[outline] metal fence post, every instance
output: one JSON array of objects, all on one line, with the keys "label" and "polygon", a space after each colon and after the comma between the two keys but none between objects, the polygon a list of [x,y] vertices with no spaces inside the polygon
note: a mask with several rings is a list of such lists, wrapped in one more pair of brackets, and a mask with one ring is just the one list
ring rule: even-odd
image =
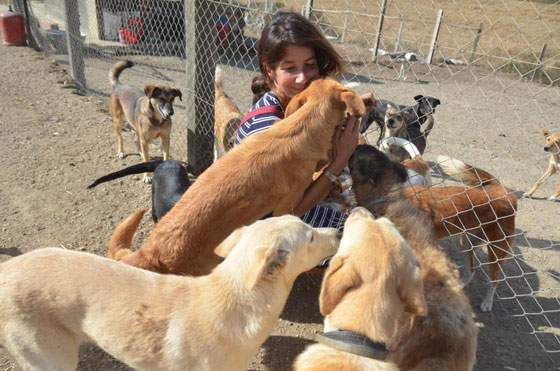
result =
[{"label": "metal fence post", "polygon": [[536,79],[542,67],[543,61],[547,46],[546,42],[543,47],[540,55],[538,59],[538,63],[537,66],[533,72],[533,74],[532,76],[531,81],[535,82]]},{"label": "metal fence post", "polygon": [[377,49],[378,51],[381,36],[381,32],[383,27],[384,17],[385,9],[386,11],[387,0],[383,0],[380,11],[379,19],[376,37],[373,49],[373,57],[375,61],[375,59],[377,55]]},{"label": "metal fence post", "polygon": [[404,17],[401,16],[400,18],[400,22],[398,32],[393,51],[394,53],[398,52],[400,45],[400,40],[401,40],[404,23]]},{"label": "metal fence post", "polygon": [[437,39],[443,15],[443,11],[441,8],[438,13],[437,19],[434,30],[431,43],[429,52],[427,60],[427,64],[431,64],[433,59],[433,57],[437,42]]},{"label": "metal fence post", "polygon": [[304,14],[303,14],[305,18],[310,19],[311,14],[313,9],[313,0],[306,0],[306,4],[304,10]]},{"label": "metal fence post", "polygon": [[480,22],[479,25],[476,36],[475,37],[473,43],[473,47],[469,61],[469,63],[472,63],[474,59],[478,43],[479,42],[483,27],[483,22]]},{"label": "metal fence post", "polygon": [[346,32],[348,25],[349,11],[345,11],[344,14],[344,22],[341,36],[339,41],[340,43],[344,43]]},{"label": "metal fence post", "polygon": [[214,78],[216,60],[216,39],[217,35],[216,26],[216,8],[212,2],[204,0],[185,0],[186,80],[187,91],[184,95],[187,115],[187,159],[189,170],[197,176],[213,163],[214,127]]},{"label": "metal fence post", "polygon": [[77,85],[83,89],[86,89],[86,82],[84,70],[83,49],[83,43],[81,38],[79,12],[78,7],[78,0],[64,0],[66,37],[67,46],[72,77],[76,80]]}]

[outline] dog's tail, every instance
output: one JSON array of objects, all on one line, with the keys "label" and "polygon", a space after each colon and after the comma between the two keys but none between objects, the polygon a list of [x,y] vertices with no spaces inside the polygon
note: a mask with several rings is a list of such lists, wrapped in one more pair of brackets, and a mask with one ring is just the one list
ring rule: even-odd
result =
[{"label": "dog's tail", "polygon": [[145,209],[141,209],[132,214],[119,225],[114,232],[109,243],[108,252],[108,257],[115,260],[122,260],[122,258],[132,252],[130,249],[133,237],[146,211]]},{"label": "dog's tail", "polygon": [[134,65],[132,61],[120,61],[115,64],[111,69],[109,73],[109,79],[110,83],[113,88],[120,83],[118,79],[121,73],[124,69],[132,67]]},{"label": "dog's tail", "polygon": [[499,185],[501,184],[497,178],[488,172],[465,163],[460,160],[443,155],[438,155],[436,161],[443,170],[447,174],[466,185],[474,187],[483,187],[491,185]]},{"label": "dog's tail", "polygon": [[224,78],[223,75],[223,71],[219,65],[216,65],[215,74],[215,89],[218,90],[223,90],[223,82]]},{"label": "dog's tail", "polygon": [[142,173],[149,172],[154,172],[157,166],[163,162],[163,160],[154,160],[133,165],[126,168],[106,175],[99,178],[92,183],[86,188],[90,189],[98,185],[98,184],[112,180],[129,175]]}]

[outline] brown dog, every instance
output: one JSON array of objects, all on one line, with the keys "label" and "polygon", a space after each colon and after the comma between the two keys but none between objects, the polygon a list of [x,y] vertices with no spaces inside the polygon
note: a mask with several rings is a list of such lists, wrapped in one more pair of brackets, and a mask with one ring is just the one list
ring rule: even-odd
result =
[{"label": "brown dog", "polygon": [[[171,117],[174,113],[173,102],[175,97],[183,98],[179,89],[165,85],[147,85],[143,91],[133,86],[121,84],[118,78],[123,70],[134,65],[129,61],[118,61],[109,72],[109,80],[113,89],[110,99],[110,109],[117,137],[118,155],[121,159],[125,157],[121,129],[124,117],[135,132],[135,143],[138,151],[141,155],[144,162],[148,162],[150,158],[148,150],[148,145],[150,141],[160,137],[162,146],[164,160],[168,160],[170,149]],[[143,182],[150,183],[152,179],[145,173]]]},{"label": "brown dog", "polygon": [[[376,342],[384,343],[389,351],[387,363],[351,353],[353,349],[341,346],[337,343],[312,345],[299,355],[294,365],[294,370],[378,370],[399,369],[391,361],[391,355],[399,346],[399,342],[406,338],[413,323],[421,320],[415,316],[425,316],[427,311],[420,265],[411,248],[396,229],[392,222],[385,218],[374,219],[371,213],[364,208],[358,207],[352,211],[345,224],[344,232],[338,252],[331,261],[323,279],[319,301],[321,313],[325,316],[325,332],[338,331],[342,329],[356,333]],[[343,337],[342,341],[347,344]]]},{"label": "brown dog", "polygon": [[[473,246],[478,247],[486,244],[488,256],[490,276],[491,280],[480,308],[483,312],[492,311],[493,300],[504,260],[510,255],[515,241],[515,219],[517,207],[517,198],[512,190],[502,185],[492,174],[447,156],[438,156],[436,161],[444,171],[467,186],[451,186],[426,188],[422,187],[412,187],[405,190],[407,197],[418,207],[425,211],[432,219],[437,237],[441,238],[459,234],[467,236]],[[465,284],[469,283],[474,274],[475,263],[474,248],[467,251],[467,263],[464,267],[463,279]]]},{"label": "brown dog", "polygon": [[392,221],[412,249],[421,265],[425,299],[428,307],[427,317],[417,317],[410,324],[406,332],[396,343],[389,353],[390,360],[403,370],[472,370],[475,363],[478,330],[473,320],[473,313],[468,299],[463,290],[463,286],[456,268],[438,244],[432,221],[423,211],[413,205],[403,192],[402,183],[408,178],[403,165],[389,160],[387,156],[372,146],[358,146],[350,159],[349,164],[358,203],[377,216],[383,216]]},{"label": "brown dog", "polygon": [[[541,133],[545,136],[545,142],[544,151],[552,153],[549,161],[549,165],[546,171],[536,182],[529,191],[523,194],[524,197],[531,197],[540,185],[543,182],[551,175],[559,171],[560,151],[560,134],[551,134],[547,131],[543,130]],[[558,187],[554,194],[547,199],[549,200],[556,201],[560,201],[560,187]]]},{"label": "brown dog", "polygon": [[215,77],[215,93],[214,112],[215,116],[214,133],[215,137],[214,154],[214,161],[221,157],[234,146],[236,133],[243,119],[243,115],[237,106],[233,101],[223,90],[223,70],[218,66],[216,66]]},{"label": "brown dog", "polygon": [[93,342],[115,357],[137,370],[214,370],[246,370],[252,357],[274,328],[297,276],[335,253],[339,243],[337,230],[333,228],[313,228],[294,216],[285,216],[260,221],[235,231],[215,251],[227,258],[207,276],[194,278],[157,274],[129,266],[95,255],[63,249],[38,249],[9,260],[0,266],[0,344],[11,353],[24,370],[75,370],[78,364],[78,349],[81,342]]},{"label": "brown dog", "polygon": [[207,274],[219,261],[213,249],[236,228],[249,224],[271,212],[276,216],[291,213],[301,200],[305,190],[312,181],[312,176],[319,163],[328,161],[333,137],[336,127],[347,111],[358,117],[365,113],[365,106],[359,95],[332,78],[321,77],[312,81],[304,91],[293,98],[286,109],[286,118],[277,122],[269,129],[246,139],[204,171],[176,204],[155,226],[149,239],[143,247],[133,253],[130,249],[131,239],[141,219],[134,213],[115,230],[109,246],[108,256],[132,265],[157,272],[198,275]]}]

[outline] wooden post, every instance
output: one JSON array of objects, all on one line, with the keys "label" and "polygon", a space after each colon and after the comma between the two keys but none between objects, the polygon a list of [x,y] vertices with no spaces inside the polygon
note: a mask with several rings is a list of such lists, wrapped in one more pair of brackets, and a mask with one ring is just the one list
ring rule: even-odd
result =
[{"label": "wooden post", "polygon": [[346,32],[346,31],[348,24],[349,11],[345,11],[344,20],[344,22],[341,36],[339,40],[340,43],[344,43]]},{"label": "wooden post", "polygon": [[304,14],[303,14],[305,18],[310,19],[311,14],[313,9],[313,0],[306,0],[306,4],[304,10]]},{"label": "wooden post", "polygon": [[539,57],[537,66],[533,72],[533,74],[531,80],[532,81],[534,82],[536,79],[540,70],[541,70],[543,61],[547,46],[547,44],[544,44],[541,53]]},{"label": "wooden post", "polygon": [[76,81],[78,86],[84,90],[86,87],[86,82],[84,70],[83,51],[83,44],[80,29],[80,23],[78,5],[78,0],[64,0],[65,12],[65,17],[66,39],[72,76]]},{"label": "wooden post", "polygon": [[376,38],[375,41],[373,51],[373,57],[375,61],[375,59],[377,55],[377,51],[380,43],[381,33],[383,26],[384,16],[386,8],[387,2],[387,0],[383,0],[380,11],[379,19]]},{"label": "wooden post", "polygon": [[400,23],[397,36],[395,43],[395,45],[393,51],[394,53],[398,52],[398,50],[400,46],[400,42],[402,34],[404,23],[404,17],[401,16],[400,19]]},{"label": "wooden post", "polygon": [[441,8],[438,13],[438,14],[433,34],[429,52],[427,60],[427,63],[430,64],[432,63],[434,52],[436,47],[437,39],[442,19],[443,15],[443,11]]},{"label": "wooden post", "polygon": [[185,5],[189,11],[185,11],[186,39],[186,80],[187,91],[182,93],[185,99],[187,126],[187,157],[188,169],[195,175],[201,174],[213,161],[214,128],[214,79],[216,60],[216,39],[217,35],[216,26],[216,8],[212,2],[204,0],[186,0]]},{"label": "wooden post", "polygon": [[473,43],[473,47],[469,61],[469,63],[472,63],[475,57],[477,47],[478,43],[479,42],[483,27],[483,22],[480,22],[479,25],[476,36],[475,37]]}]

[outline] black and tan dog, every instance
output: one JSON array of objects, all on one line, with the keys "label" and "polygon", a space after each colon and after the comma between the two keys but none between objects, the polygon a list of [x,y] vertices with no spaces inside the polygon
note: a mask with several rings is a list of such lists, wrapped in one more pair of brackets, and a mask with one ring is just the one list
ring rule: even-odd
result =
[{"label": "black and tan dog", "polygon": [[[430,96],[416,95],[414,98],[417,104],[410,106],[396,104],[388,100],[378,99],[375,109],[362,117],[360,128],[360,133],[364,133],[374,121],[379,126],[380,134],[377,144],[378,146],[385,136],[386,125],[385,118],[389,106],[400,110],[404,113],[408,112],[406,119],[406,130],[402,130],[399,136],[412,142],[418,149],[421,155],[424,153],[426,146],[426,139],[433,127],[434,122],[433,115],[437,106],[441,104],[440,100]],[[421,126],[428,123],[424,131],[421,130]]]},{"label": "black and tan dog", "polygon": [[[120,83],[119,76],[123,70],[134,65],[129,61],[118,61],[109,72],[109,80],[113,89],[110,100],[110,110],[117,138],[118,150],[118,157],[125,158],[121,129],[124,116],[135,132],[135,141],[137,149],[140,153],[144,162],[149,161],[148,142],[161,136],[164,161],[169,159],[170,136],[172,123],[171,118],[174,112],[173,107],[173,101],[175,97],[183,98],[179,89],[166,85],[146,85],[144,91],[132,86]],[[151,179],[146,172],[144,176],[144,183],[150,183]]]}]

